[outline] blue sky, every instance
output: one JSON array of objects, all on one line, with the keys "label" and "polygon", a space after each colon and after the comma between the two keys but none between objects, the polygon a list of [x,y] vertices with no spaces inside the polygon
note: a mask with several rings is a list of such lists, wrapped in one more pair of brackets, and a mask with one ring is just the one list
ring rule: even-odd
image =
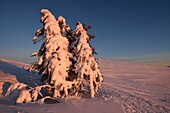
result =
[{"label": "blue sky", "polygon": [[74,29],[77,22],[78,21],[93,27],[89,32],[96,35],[96,37],[91,43],[96,49],[98,53],[98,58],[110,59],[119,60],[126,60],[139,62],[152,63],[163,64],[170,65],[170,1],[168,0],[0,0],[0,10],[1,14],[0,21],[0,57],[25,62],[31,62],[34,60],[29,57],[31,53],[38,50],[40,46],[40,44],[33,45],[32,39],[36,30],[43,26],[40,22],[40,10],[43,8],[47,8],[54,14],[56,18],[60,15],[66,18],[68,24]]}]

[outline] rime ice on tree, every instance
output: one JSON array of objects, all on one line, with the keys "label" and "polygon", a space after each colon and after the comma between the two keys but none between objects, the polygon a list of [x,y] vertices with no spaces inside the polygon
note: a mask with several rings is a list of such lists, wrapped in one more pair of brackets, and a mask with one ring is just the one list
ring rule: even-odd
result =
[{"label": "rime ice on tree", "polygon": [[79,22],[78,22],[76,30],[76,35],[79,35],[79,38],[77,44],[76,52],[75,52],[77,60],[76,67],[76,72],[78,73],[78,77],[82,82],[81,82],[83,87],[84,83],[83,82],[85,80],[86,83],[84,84],[88,84],[90,87],[90,93],[91,97],[94,97],[94,94],[97,93],[98,89],[101,84],[103,80],[103,78],[101,74],[97,63],[96,60],[93,55],[93,50],[89,43],[90,37],[87,33],[85,29],[81,23]]},{"label": "rime ice on tree", "polygon": [[[36,101],[39,99],[43,100],[47,98],[51,98],[54,99],[59,98],[63,98],[69,96],[80,95],[85,89],[89,91],[91,97],[93,97],[97,91],[103,80],[103,78],[101,74],[96,60],[93,55],[94,49],[90,45],[89,41],[93,36],[87,34],[87,28],[78,22],[76,30],[74,35],[70,28],[66,23],[66,20],[61,16],[59,16],[57,21],[55,18],[51,13],[51,12],[46,9],[41,9],[41,15],[42,13],[41,21],[43,24],[43,28],[40,28],[36,33],[33,39],[33,42],[36,43],[43,39],[44,41],[40,48],[38,52],[32,53],[32,56],[38,56],[38,61],[31,65],[28,71],[36,71],[42,76],[41,81],[45,84],[38,86],[32,88],[24,84],[20,83],[15,84],[10,87],[7,94],[8,94],[15,90],[19,90],[20,92],[16,102],[19,103],[34,101]],[[45,90],[49,92],[46,94],[41,92]],[[41,35],[42,39],[38,39]]]},{"label": "rime ice on tree", "polygon": [[[68,88],[71,88],[72,82],[66,80],[68,77],[68,71],[72,62],[69,60],[72,58],[72,54],[68,52],[68,50],[69,42],[67,38],[61,35],[63,34],[70,29],[68,25],[67,26],[64,18],[60,16],[58,20],[59,21],[56,21],[54,16],[47,10],[43,9],[42,11],[41,9],[42,16],[41,20],[44,25],[43,31],[42,32],[45,36],[45,41],[42,45],[37,55],[39,56],[39,58],[36,64],[33,64],[29,69],[29,71],[36,70],[38,70],[39,74],[42,74],[42,81],[45,81],[52,86],[54,86],[53,90],[54,92],[54,97],[58,97],[61,96],[60,91],[64,91],[62,93],[62,96],[68,96]],[[39,35],[36,35],[33,39],[33,41],[36,41],[37,37],[39,37]],[[39,34],[40,29],[36,34]]]}]

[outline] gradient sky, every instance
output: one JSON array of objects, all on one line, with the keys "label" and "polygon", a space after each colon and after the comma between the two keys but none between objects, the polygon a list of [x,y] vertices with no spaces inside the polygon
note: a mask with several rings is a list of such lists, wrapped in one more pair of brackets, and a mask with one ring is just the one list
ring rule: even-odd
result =
[{"label": "gradient sky", "polygon": [[40,22],[40,10],[43,8],[47,8],[54,14],[57,19],[59,15],[61,15],[66,18],[67,22],[71,27],[73,29],[75,29],[75,24],[79,21],[82,23],[93,26],[89,32],[96,35],[96,38],[92,42],[93,47],[95,48],[99,55],[96,57],[107,59],[126,60],[157,63],[158,64],[163,64],[170,65],[170,0],[0,0],[0,57],[25,62],[32,62],[33,59],[29,57],[31,53],[38,50],[40,46],[40,43],[35,45],[32,43],[32,39],[36,30],[43,26]]}]

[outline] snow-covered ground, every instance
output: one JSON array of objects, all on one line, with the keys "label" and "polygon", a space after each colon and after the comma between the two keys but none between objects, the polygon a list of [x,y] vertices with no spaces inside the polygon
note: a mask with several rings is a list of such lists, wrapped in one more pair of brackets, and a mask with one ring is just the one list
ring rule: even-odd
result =
[{"label": "snow-covered ground", "polygon": [[170,67],[151,65],[124,62],[122,61],[100,60],[98,62],[103,75],[104,75],[104,81],[98,93],[94,98],[90,99],[86,97],[80,99],[77,97],[68,98],[60,100],[59,99],[59,103],[51,104],[47,100],[46,104],[35,103],[31,103],[15,105],[14,101],[14,97],[10,97],[6,98],[4,96],[6,92],[8,87],[13,83],[22,82],[31,86],[41,83],[37,80],[41,77],[36,74],[31,73],[24,70],[24,68],[28,68],[29,65],[23,63],[2,59],[0,59],[0,112],[7,113],[5,112],[14,113],[33,113],[37,112],[46,113],[90,113],[124,113],[122,112],[130,113],[134,112],[139,113],[148,112],[159,113],[170,112]]}]

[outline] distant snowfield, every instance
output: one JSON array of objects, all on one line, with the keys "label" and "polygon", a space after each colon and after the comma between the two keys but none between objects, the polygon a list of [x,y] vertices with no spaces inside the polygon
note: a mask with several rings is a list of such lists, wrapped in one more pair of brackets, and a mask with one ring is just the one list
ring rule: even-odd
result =
[{"label": "distant snowfield", "polygon": [[98,61],[102,73],[104,77],[104,81],[98,93],[95,97],[90,99],[85,97],[81,99],[77,97],[72,97],[60,100],[59,103],[53,104],[49,104],[31,103],[15,105],[14,101],[15,97],[11,97],[5,98],[4,96],[6,92],[8,87],[13,83],[20,82],[33,86],[36,84],[40,84],[39,80],[40,76],[34,73],[27,72],[23,69],[29,67],[29,64],[26,64],[18,62],[2,59],[0,59],[0,112],[5,113],[33,113],[37,112],[46,113],[120,113],[127,112],[125,113],[140,112],[147,112],[166,113],[170,112],[170,67],[151,65],[124,62],[122,61],[100,60]]}]

